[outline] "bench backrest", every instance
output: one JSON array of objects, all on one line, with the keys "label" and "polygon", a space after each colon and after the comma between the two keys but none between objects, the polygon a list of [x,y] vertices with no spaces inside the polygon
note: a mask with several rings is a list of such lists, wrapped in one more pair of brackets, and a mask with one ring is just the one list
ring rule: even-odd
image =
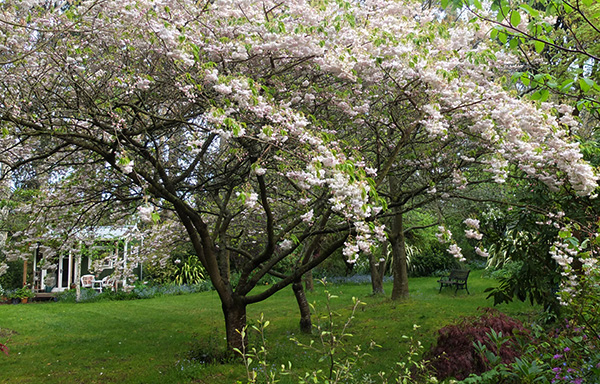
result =
[{"label": "bench backrest", "polygon": [[449,279],[452,280],[459,280],[466,281],[470,272],[470,270],[451,270],[450,272]]}]

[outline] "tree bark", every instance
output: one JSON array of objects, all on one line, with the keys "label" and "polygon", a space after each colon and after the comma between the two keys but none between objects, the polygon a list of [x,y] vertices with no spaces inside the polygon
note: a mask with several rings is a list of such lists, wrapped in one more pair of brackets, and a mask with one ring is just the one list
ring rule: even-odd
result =
[{"label": "tree bark", "polygon": [[394,281],[393,280],[392,300],[398,300],[407,299],[409,296],[408,277],[405,241],[402,213],[396,212],[393,217],[392,228],[392,233],[390,237],[390,241],[392,246],[392,255],[393,261],[392,265]]},{"label": "tree bark", "polygon": [[228,351],[232,351],[236,348],[241,351],[247,349],[247,344],[248,342],[247,337],[242,337],[242,331],[246,325],[246,304],[239,300],[234,300],[230,304],[222,303],[222,307],[225,319],[226,332],[227,348]]},{"label": "tree bark", "polygon": [[385,294],[383,286],[383,274],[385,270],[385,262],[382,262],[376,259],[376,256],[370,253],[369,257],[371,280],[373,292],[374,295],[380,295]]},{"label": "tree bark", "polygon": [[293,281],[292,288],[297,301],[300,312],[300,326],[301,332],[306,333],[312,333],[312,324],[311,317],[310,306],[306,297],[302,283],[302,278],[300,277]]}]

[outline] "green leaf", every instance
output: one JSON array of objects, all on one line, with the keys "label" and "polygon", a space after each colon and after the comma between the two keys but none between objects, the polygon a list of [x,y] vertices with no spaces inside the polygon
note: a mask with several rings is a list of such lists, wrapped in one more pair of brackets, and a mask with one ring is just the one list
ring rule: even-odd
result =
[{"label": "green leaf", "polygon": [[549,91],[546,89],[542,89],[544,90],[540,90],[540,102],[544,102],[548,100],[549,96]]},{"label": "green leaf", "polygon": [[290,236],[291,240],[296,244],[299,244],[300,242],[298,238],[298,237],[293,234],[291,235]]},{"label": "green leaf", "polygon": [[567,238],[571,236],[571,232],[567,230],[560,230],[559,232],[559,236],[562,240],[563,239]]},{"label": "green leaf", "polygon": [[520,24],[521,20],[521,17],[518,11],[514,10],[511,13],[510,20],[511,24],[515,27],[516,27]]},{"label": "green leaf", "polygon": [[570,5],[565,2],[562,3],[562,4],[564,8],[564,9],[567,14],[572,13],[573,9]]},{"label": "green leaf", "polygon": [[494,29],[491,30],[490,35],[490,39],[495,40],[498,35],[498,30],[494,28]]},{"label": "green leaf", "polygon": [[595,84],[594,80],[589,78],[581,78],[579,81],[580,89],[584,92],[588,92]]},{"label": "green leaf", "polygon": [[518,39],[513,37],[510,41],[509,45],[511,49],[515,49],[518,45],[519,42]]},{"label": "green leaf", "polygon": [[545,43],[540,41],[535,41],[534,43],[535,49],[537,53],[541,53],[544,49],[545,47]]},{"label": "green leaf", "polygon": [[505,32],[501,31],[498,35],[498,38],[502,44],[506,44],[507,40],[507,36]]},{"label": "green leaf", "polygon": [[539,17],[539,11],[536,10],[531,7],[530,5],[526,4],[521,4],[520,7],[523,10],[533,17],[535,18]]},{"label": "green leaf", "polygon": [[565,80],[561,85],[560,90],[562,92],[567,92],[572,88],[574,81],[571,79],[567,79],[569,80]]}]

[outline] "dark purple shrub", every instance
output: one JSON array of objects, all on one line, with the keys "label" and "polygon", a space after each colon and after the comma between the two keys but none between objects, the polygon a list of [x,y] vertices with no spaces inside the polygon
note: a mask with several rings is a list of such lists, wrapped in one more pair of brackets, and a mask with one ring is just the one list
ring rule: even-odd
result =
[{"label": "dark purple shrub", "polygon": [[[514,336],[518,333],[522,337],[529,337],[521,322],[491,308],[481,309],[482,315],[475,317],[466,317],[461,319],[456,323],[441,328],[438,332],[437,343],[425,354],[424,358],[429,361],[430,366],[436,373],[437,379],[444,379],[450,377],[462,380],[472,373],[480,374],[492,368],[486,358],[480,355],[474,347],[474,343],[479,342],[485,346],[496,355],[501,357],[503,363],[512,363],[520,354],[521,349]],[[492,329],[508,339],[501,347],[499,353],[494,343],[490,342],[488,335]]]}]

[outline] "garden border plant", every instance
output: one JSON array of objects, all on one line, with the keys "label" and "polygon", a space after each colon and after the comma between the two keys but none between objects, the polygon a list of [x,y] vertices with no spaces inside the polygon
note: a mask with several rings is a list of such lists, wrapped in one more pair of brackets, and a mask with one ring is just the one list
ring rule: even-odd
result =
[{"label": "garden border plant", "polygon": [[77,300],[76,290],[68,290],[57,294],[56,299],[60,302],[94,302],[106,300],[128,300],[147,299],[160,296],[189,294],[208,291],[212,290],[212,285],[206,281],[202,283],[187,285],[172,284],[154,285],[149,286],[141,284],[137,284],[132,291],[127,291],[120,290],[116,291],[106,290],[102,292],[98,292],[90,288],[82,288],[80,291],[80,298]]},{"label": "garden border plant", "polygon": [[[440,379],[453,378],[463,380],[471,374],[481,374],[490,369],[498,362],[511,363],[521,354],[520,344],[516,341],[515,337],[518,333],[521,338],[527,338],[533,343],[533,338],[528,336],[528,332],[520,321],[491,308],[481,308],[481,315],[474,317],[464,317],[455,323],[445,326],[438,331],[438,338],[436,344],[423,356],[430,361],[431,367]],[[497,358],[490,360],[491,357],[480,353],[483,349],[492,351]]]}]

